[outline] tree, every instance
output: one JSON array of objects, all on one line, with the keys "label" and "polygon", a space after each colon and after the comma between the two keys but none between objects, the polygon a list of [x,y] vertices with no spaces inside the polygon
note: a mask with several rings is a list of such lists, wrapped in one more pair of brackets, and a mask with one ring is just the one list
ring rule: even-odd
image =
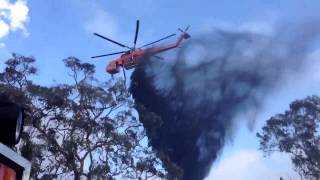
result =
[{"label": "tree", "polygon": [[68,69],[73,83],[67,84],[60,84],[49,87],[36,84],[30,80],[30,75],[36,75],[37,71],[34,65],[35,58],[14,55],[6,63],[5,71],[0,74],[0,90],[8,94],[13,101],[23,106],[27,113],[25,128],[19,150],[25,157],[32,161],[32,169],[31,176],[36,179],[64,179],[68,177],[77,180],[84,177],[88,179],[112,179],[116,177],[123,177],[136,179],[147,178],[157,176],[162,178],[163,172],[159,171],[160,163],[150,148],[142,143],[146,137],[142,125],[135,116],[132,101],[126,88],[121,80],[101,82],[94,78],[95,68],[92,64],[82,63],[76,57],[71,57],[64,60],[65,65]]},{"label": "tree", "polygon": [[296,171],[300,174],[301,178],[313,179],[317,180],[320,179],[320,98],[316,96],[312,96],[302,100],[297,100],[290,104],[290,109],[283,114],[279,114],[270,118],[262,129],[262,133],[256,133],[260,141],[260,149],[264,151],[268,155],[274,151],[278,151],[288,153],[291,155],[291,159]]}]

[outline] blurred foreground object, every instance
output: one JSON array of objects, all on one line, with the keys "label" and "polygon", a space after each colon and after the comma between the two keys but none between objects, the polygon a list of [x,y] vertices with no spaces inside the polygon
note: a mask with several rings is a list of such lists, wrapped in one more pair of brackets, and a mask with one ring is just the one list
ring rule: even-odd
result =
[{"label": "blurred foreground object", "polygon": [[9,148],[17,144],[20,139],[24,121],[24,112],[22,108],[16,104],[9,101],[8,97],[4,94],[0,94],[0,143],[0,180],[28,180],[30,175],[31,163],[15,152]]},{"label": "blurred foreground object", "polygon": [[0,129],[0,142],[8,146],[12,146],[17,144],[19,142],[21,134],[23,128],[24,118],[24,113],[23,109],[16,104],[10,102],[6,96],[2,94],[0,94],[0,124],[1,122]]},{"label": "blurred foreground object", "polygon": [[0,143],[0,180],[28,180],[30,175],[31,165],[31,163],[15,152],[9,148],[4,145]]}]

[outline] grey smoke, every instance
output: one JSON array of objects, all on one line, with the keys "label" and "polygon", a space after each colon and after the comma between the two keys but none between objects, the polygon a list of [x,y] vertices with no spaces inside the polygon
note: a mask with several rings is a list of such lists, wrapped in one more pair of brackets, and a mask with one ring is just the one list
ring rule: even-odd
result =
[{"label": "grey smoke", "polygon": [[[163,61],[152,59],[136,69],[132,76],[131,92],[137,104],[143,104],[146,110],[138,109],[140,119],[145,126],[151,144],[159,152],[166,155],[173,162],[184,170],[183,179],[202,179],[207,175],[212,163],[216,159],[228,138],[232,138],[233,131],[236,124],[234,120],[235,116],[242,112],[258,111],[266,95],[275,90],[280,85],[283,77],[301,72],[306,63],[308,54],[315,48],[320,34],[320,21],[315,20],[301,23],[292,23],[277,27],[272,35],[266,35],[255,33],[217,30],[191,38],[176,54]],[[158,126],[151,126],[148,120],[146,111],[157,114],[162,120],[162,124]],[[252,127],[255,121],[249,118],[241,120],[249,122]],[[165,166],[170,173],[170,166],[164,162]]]}]

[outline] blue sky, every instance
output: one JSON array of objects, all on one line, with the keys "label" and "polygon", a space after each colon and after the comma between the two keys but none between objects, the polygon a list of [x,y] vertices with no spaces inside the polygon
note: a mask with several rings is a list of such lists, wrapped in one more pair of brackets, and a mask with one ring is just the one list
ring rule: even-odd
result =
[{"label": "blue sky", "polygon": [[[177,27],[183,27],[189,24],[192,25],[190,32],[200,32],[205,28],[216,25],[221,26],[231,26],[235,27],[253,22],[268,23],[276,19],[283,18],[295,19],[304,16],[314,15],[314,12],[318,12],[320,3],[313,3],[316,1],[310,1],[288,0],[276,1],[278,0],[270,0],[267,4],[260,0],[248,0],[236,2],[231,0],[219,1],[171,1],[141,0],[135,1],[121,0],[105,1],[73,0],[58,0],[40,1],[30,0],[26,2],[29,9],[28,21],[25,25],[28,35],[18,30],[10,33],[0,39],[0,42],[5,44],[6,48],[0,48],[0,59],[6,59],[11,52],[34,56],[38,60],[38,64],[41,69],[42,81],[47,83],[54,79],[58,81],[65,79],[58,74],[63,74],[63,66],[61,59],[71,56],[75,56],[85,61],[95,63],[98,67],[98,71],[103,71],[108,58],[104,59],[94,60],[90,59],[91,56],[106,52],[110,52],[121,49],[90,34],[95,31],[104,34],[127,44],[131,44],[133,40],[134,24],[136,19],[141,19],[141,29],[138,43],[150,41],[176,31]],[[52,67],[56,67],[54,72]]]},{"label": "blue sky", "polygon": [[[122,49],[92,35],[93,32],[97,32],[129,45],[132,44],[136,18],[140,20],[140,31],[138,44],[142,44],[178,31],[176,29],[191,24],[190,34],[198,34],[214,27],[219,27],[233,29],[246,29],[266,33],[270,31],[274,23],[280,21],[295,21],[307,18],[319,16],[320,8],[320,1],[310,0],[271,0],[267,1],[257,0],[244,0],[240,1],[228,0],[221,1],[213,0],[186,0],[182,1],[158,0],[137,0],[133,1],[127,0],[48,0],[44,1],[34,0],[0,0],[0,61],[2,62],[8,58],[12,52],[36,58],[39,69],[39,75],[35,80],[47,85],[57,82],[67,82],[66,71],[61,60],[70,56],[76,56],[82,60],[96,65],[98,78],[105,79],[111,78],[104,71],[106,64],[113,58],[90,59],[91,56],[117,51]],[[224,173],[228,167],[229,175],[235,173],[239,179],[253,179],[269,174],[290,176],[294,179],[295,174],[289,171],[290,167],[289,159],[284,156],[274,156],[282,158],[264,159],[258,150],[258,142],[255,136],[255,132],[260,129],[266,119],[275,113],[281,112],[288,107],[289,102],[297,98],[302,98],[313,93],[317,93],[318,86],[312,86],[302,77],[299,82],[301,86],[307,88],[300,88],[293,84],[288,82],[276,92],[270,95],[264,106],[263,113],[259,114],[255,130],[251,131],[244,125],[236,133],[233,141],[227,144],[218,162],[214,165],[208,179],[234,179]],[[249,177],[250,171],[253,167],[260,168],[255,177]],[[319,80],[319,74],[311,74],[314,80]],[[320,53],[315,52],[311,58],[319,57]],[[6,24],[8,26],[1,26],[1,22]],[[171,42],[175,39],[171,39],[166,42]],[[287,89],[294,86],[293,90]],[[275,168],[280,163],[280,168]],[[4,67],[1,62],[0,68]]]}]

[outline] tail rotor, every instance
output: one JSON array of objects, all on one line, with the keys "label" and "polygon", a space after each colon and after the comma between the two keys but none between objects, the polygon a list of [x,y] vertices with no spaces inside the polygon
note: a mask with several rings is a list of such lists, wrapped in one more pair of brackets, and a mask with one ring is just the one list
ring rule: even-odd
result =
[{"label": "tail rotor", "polygon": [[190,27],[190,25],[189,25],[183,30],[180,28],[178,28],[179,31],[183,33],[186,33]]},{"label": "tail rotor", "polygon": [[182,33],[184,38],[186,39],[190,38],[190,35],[186,32],[189,30],[190,26],[189,24],[183,31],[181,28],[178,28],[178,30]]}]

